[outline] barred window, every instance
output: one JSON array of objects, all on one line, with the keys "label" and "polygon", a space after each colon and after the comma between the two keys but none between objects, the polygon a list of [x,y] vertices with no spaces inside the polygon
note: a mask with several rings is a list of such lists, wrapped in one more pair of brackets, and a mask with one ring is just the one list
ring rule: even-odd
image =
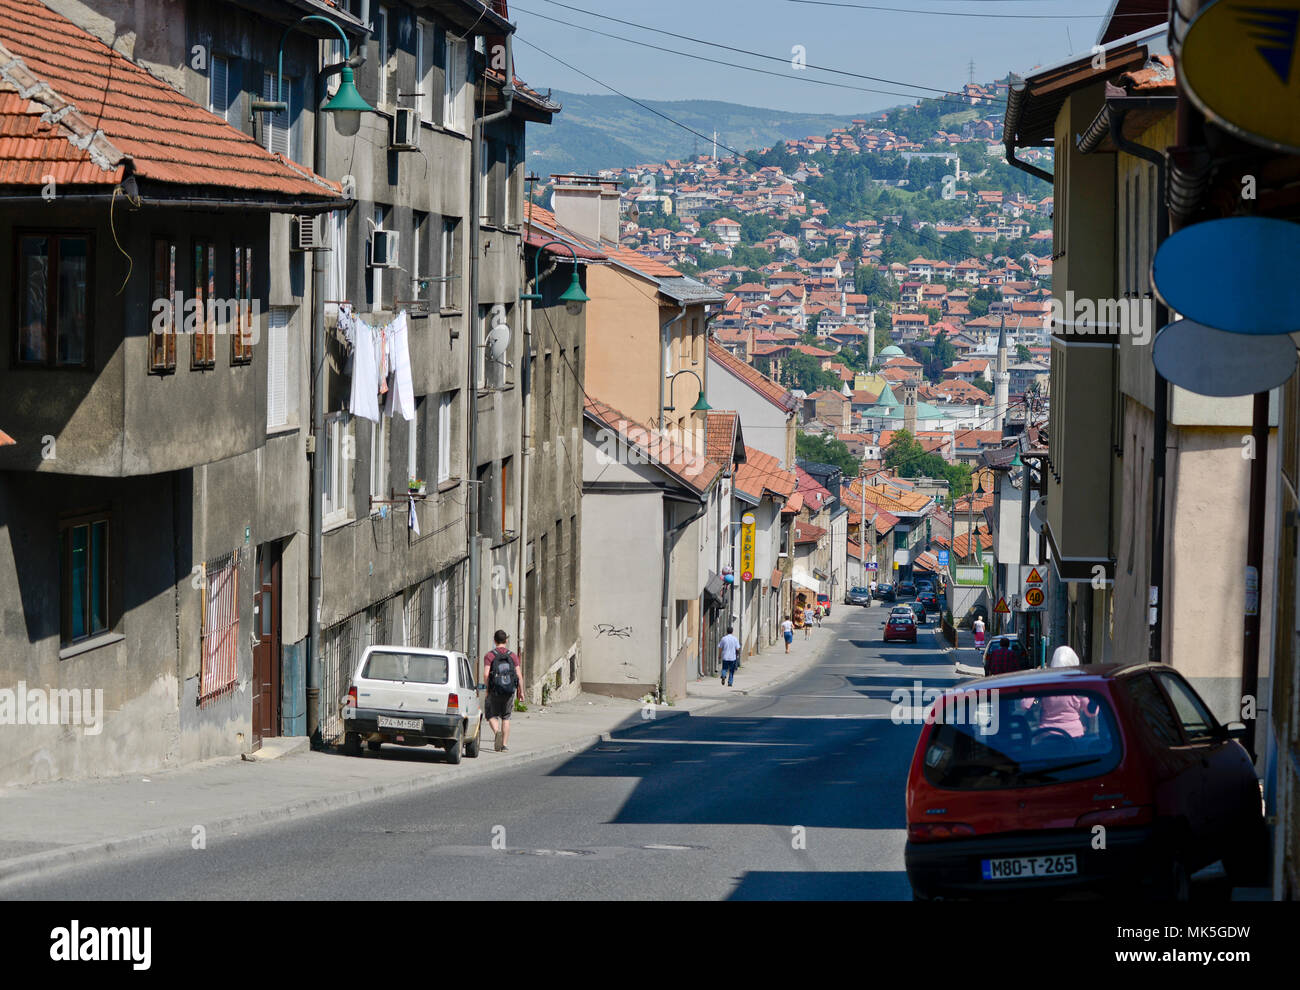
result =
[{"label": "barred window", "polygon": [[201,629],[201,665],[199,703],[203,704],[231,690],[237,684],[239,627],[238,598],[238,553],[232,553],[203,564],[203,607]]}]

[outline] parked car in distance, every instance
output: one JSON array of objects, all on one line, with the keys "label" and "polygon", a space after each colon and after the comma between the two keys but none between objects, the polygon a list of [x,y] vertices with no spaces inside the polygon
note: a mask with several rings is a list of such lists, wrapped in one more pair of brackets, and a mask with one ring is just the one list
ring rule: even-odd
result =
[{"label": "parked car in distance", "polygon": [[816,599],[817,603],[822,606],[824,615],[829,616],[831,611],[831,602],[829,594],[819,593]]},{"label": "parked car in distance", "polygon": [[910,597],[914,595],[916,591],[915,585],[911,582],[907,581],[903,581],[898,583],[896,590],[897,596],[901,598]]},{"label": "parked car in distance", "polygon": [[[1231,886],[1264,883],[1269,847],[1258,779],[1250,757],[1238,741],[1247,731],[1241,723],[1220,724],[1183,676],[1166,665],[1141,663],[1040,669],[967,682],[941,696],[942,714],[924,721],[911,763],[906,791],[906,867],[914,898],[1059,895],[1076,891],[1180,900],[1189,897],[1191,874],[1221,859]],[[1105,828],[1105,848],[1096,845],[1097,825]]]},{"label": "parked car in distance", "polygon": [[917,642],[917,625],[913,615],[900,612],[894,612],[889,615],[885,625],[884,640],[887,643],[895,639],[904,641]]},{"label": "parked car in distance", "polygon": [[872,595],[870,589],[865,587],[852,587],[848,592],[845,599],[845,604],[850,605],[857,605],[870,606],[872,603]]},{"label": "parked car in distance", "polygon": [[927,611],[939,613],[939,605],[937,597],[933,590],[926,589],[918,592],[917,600]]},{"label": "parked car in distance", "polygon": [[[1030,669],[1033,665],[1028,655],[1024,644],[1014,635],[1007,635],[1010,650],[1016,655],[1022,669]],[[983,669],[988,672],[989,653],[998,648],[1003,636],[989,636],[986,641],[981,661]]]},{"label": "parked car in distance", "polygon": [[482,724],[482,711],[472,664],[464,654],[422,648],[375,645],[365,650],[343,705],[344,753],[361,756],[363,740],[371,751],[379,750],[384,742],[410,746],[440,745],[449,763],[459,764],[462,754],[474,759],[479,754]]},{"label": "parked car in distance", "polygon": [[896,593],[893,585],[885,583],[886,584],[878,584],[876,590],[876,597],[883,602],[892,602],[896,600]]}]

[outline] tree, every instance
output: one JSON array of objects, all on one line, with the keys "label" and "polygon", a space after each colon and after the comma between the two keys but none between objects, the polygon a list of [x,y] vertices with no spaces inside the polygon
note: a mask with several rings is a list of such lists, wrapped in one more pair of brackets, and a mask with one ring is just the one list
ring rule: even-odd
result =
[{"label": "tree", "polygon": [[1019,363],[1028,363],[1032,361],[1032,355],[1027,346],[1019,343],[1016,346],[1016,358]]},{"label": "tree", "polygon": [[957,497],[970,491],[970,469],[960,464],[949,464],[940,454],[927,452],[909,431],[898,430],[884,452],[885,466],[896,470],[901,477],[923,477],[941,478],[947,481],[951,496]]},{"label": "tree", "polygon": [[831,373],[823,370],[817,360],[809,355],[794,351],[782,363],[782,376],[789,387],[801,390],[808,394],[824,389],[838,389],[840,385],[839,379]]},{"label": "tree", "polygon": [[840,468],[846,478],[856,478],[860,471],[860,462],[850,453],[846,444],[837,438],[822,436],[815,436],[799,431],[796,435],[796,454],[799,459],[834,465]]},{"label": "tree", "polygon": [[994,387],[992,383],[982,378],[976,378],[973,382],[974,385],[979,388],[987,394],[993,395],[994,391]]}]

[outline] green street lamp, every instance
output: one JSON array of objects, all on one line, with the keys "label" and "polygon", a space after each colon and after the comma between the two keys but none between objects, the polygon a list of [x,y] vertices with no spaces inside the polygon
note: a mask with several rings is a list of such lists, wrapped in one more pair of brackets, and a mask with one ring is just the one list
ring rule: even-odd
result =
[{"label": "green street lamp", "polygon": [[[346,131],[354,130],[359,121],[359,113],[375,110],[361,96],[356,88],[353,69],[345,64],[341,71],[339,85],[335,94],[321,109],[339,116],[340,129]],[[283,54],[285,41],[291,32],[308,21],[317,21],[328,25],[339,33],[343,46],[344,64],[351,58],[350,44],[345,33],[337,23],[329,18],[317,15],[306,15],[286,29],[281,39],[278,52],[276,101],[257,100],[251,103],[251,112],[285,112],[288,108],[283,91]]]},{"label": "green street lamp", "polygon": [[697,373],[688,369],[683,369],[672,375],[670,379],[669,394],[669,404],[664,407],[665,411],[672,411],[676,408],[672,403],[672,396],[676,378],[684,373],[695,377],[700,386],[698,399],[690,410],[694,412],[706,412],[712,409],[705,399],[703,382]]},{"label": "green street lamp", "polygon": [[[574,247],[563,240],[553,239],[540,246],[536,251],[534,258],[534,289],[540,289],[540,259],[543,251],[553,245],[559,245],[568,249],[571,253],[574,266],[570,286],[558,297],[565,303],[566,311],[573,316],[580,315],[585,304],[591,300],[581,287],[578,270],[578,259]],[[540,302],[544,299],[540,292],[521,294],[520,301]]]}]

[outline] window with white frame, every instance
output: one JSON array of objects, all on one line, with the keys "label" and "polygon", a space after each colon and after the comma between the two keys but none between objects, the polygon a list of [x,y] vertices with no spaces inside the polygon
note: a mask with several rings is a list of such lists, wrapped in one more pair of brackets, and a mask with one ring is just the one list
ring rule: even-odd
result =
[{"label": "window with white frame", "polygon": [[370,472],[370,493],[372,501],[370,508],[371,513],[377,513],[380,508],[374,501],[386,499],[388,486],[388,446],[391,418],[381,415],[379,422],[371,425]]},{"label": "window with white frame", "polygon": [[419,116],[422,121],[429,123],[434,122],[433,35],[433,26],[417,20],[416,31],[416,60]]},{"label": "window with white frame", "polygon": [[452,475],[452,462],[451,458],[452,444],[452,409],[455,393],[447,392],[440,397],[438,409],[437,437],[438,449],[437,480],[440,484],[450,479]]},{"label": "window with white frame", "polygon": [[326,432],[322,518],[326,526],[345,521],[350,518],[352,467],[355,461],[355,444],[349,419],[346,413],[334,413],[326,418]]},{"label": "window with white frame", "polygon": [[447,310],[460,310],[461,280],[460,219],[455,217],[443,217],[440,250],[440,265],[438,274],[440,290],[440,308]]},{"label": "window with white frame", "polygon": [[261,114],[263,122],[263,143],[265,148],[274,154],[281,154],[287,159],[297,160],[298,156],[292,133],[297,116],[296,80],[286,77],[281,89],[277,72],[268,70],[264,74],[263,97],[269,101],[280,101],[282,96],[287,110]]},{"label": "window with white frame", "polygon": [[429,214],[419,211],[413,211],[412,230],[411,272],[413,290],[413,298],[424,301],[434,298],[432,286],[421,284],[421,280],[430,278],[432,273],[429,257],[432,247],[429,235]]},{"label": "window with white frame", "polygon": [[426,482],[425,469],[424,443],[427,432],[426,426],[427,404],[424,396],[415,398],[415,417],[407,426],[407,469],[408,479]]},{"label": "window with white frame", "polygon": [[294,310],[289,307],[272,307],[268,314],[268,331],[267,352],[268,356],[267,433],[294,425],[297,421],[298,377],[291,344],[290,327]]},{"label": "window with white frame", "polygon": [[348,246],[348,221],[347,212],[343,210],[335,210],[326,215],[328,227],[328,245],[330,249],[326,256],[325,269],[325,296],[327,303],[332,305],[348,299],[348,290],[346,282]]},{"label": "window with white frame", "polygon": [[444,48],[444,93],[443,124],[449,129],[461,132],[465,131],[464,98],[467,70],[466,47],[464,41],[455,38],[448,34]]}]

